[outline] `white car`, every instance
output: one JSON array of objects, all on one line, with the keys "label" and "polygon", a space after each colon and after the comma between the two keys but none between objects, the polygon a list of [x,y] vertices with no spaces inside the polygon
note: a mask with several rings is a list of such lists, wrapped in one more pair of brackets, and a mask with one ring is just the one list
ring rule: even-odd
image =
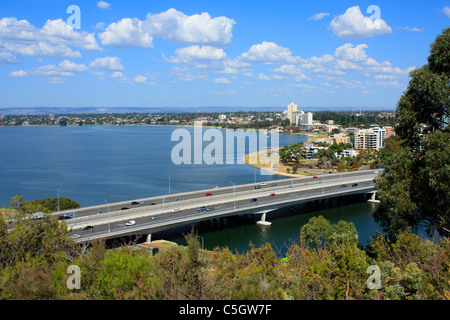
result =
[{"label": "white car", "polygon": [[172,209],[172,212],[178,212],[181,210],[179,208],[176,208]]},{"label": "white car", "polygon": [[125,226],[131,226],[136,224],[135,220],[131,220],[125,224],[127,225]]},{"label": "white car", "polygon": [[263,186],[267,186],[267,183],[263,182],[261,182],[260,185]]}]

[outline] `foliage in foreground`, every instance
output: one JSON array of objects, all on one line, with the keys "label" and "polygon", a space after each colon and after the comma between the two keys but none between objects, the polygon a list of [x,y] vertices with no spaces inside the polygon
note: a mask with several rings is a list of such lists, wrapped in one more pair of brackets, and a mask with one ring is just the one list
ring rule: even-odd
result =
[{"label": "foliage in foreground", "polygon": [[[65,224],[59,224],[53,217],[40,221],[22,220],[13,232],[7,233],[5,221],[0,217],[0,299],[94,299],[98,300],[121,299],[264,299],[268,300],[281,299],[326,299],[450,299],[450,242],[446,237],[436,244],[409,232],[398,233],[396,242],[391,242],[382,234],[377,235],[365,250],[358,247],[358,236],[353,224],[341,221],[337,224],[332,224],[322,217],[314,217],[301,229],[299,242],[290,246],[286,255],[287,259],[281,259],[269,244],[257,248],[253,246],[245,254],[233,253],[227,248],[217,248],[212,251],[201,251],[196,233],[186,235],[187,246],[170,248],[152,256],[150,251],[125,247],[107,251],[103,243],[97,243],[88,248],[80,247],[69,237]],[[367,281],[371,275],[366,272],[369,265],[377,265],[381,271],[381,289],[368,290]],[[70,265],[77,265],[81,273],[80,289],[69,289],[67,284],[72,274],[65,273]]]}]

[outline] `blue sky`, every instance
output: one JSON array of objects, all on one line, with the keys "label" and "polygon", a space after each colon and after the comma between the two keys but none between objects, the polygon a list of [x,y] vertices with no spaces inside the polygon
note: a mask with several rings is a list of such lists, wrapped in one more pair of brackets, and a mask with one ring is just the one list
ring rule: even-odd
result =
[{"label": "blue sky", "polygon": [[[1,0],[0,8],[0,107],[126,107],[285,106],[292,101],[300,107],[328,107],[338,109],[345,106],[393,109],[408,83],[410,71],[425,64],[430,45],[441,31],[450,25],[450,1],[286,1],[234,1],[198,0],[182,1],[129,1]],[[66,13],[70,5],[78,6],[80,15],[78,20],[75,12]]]}]

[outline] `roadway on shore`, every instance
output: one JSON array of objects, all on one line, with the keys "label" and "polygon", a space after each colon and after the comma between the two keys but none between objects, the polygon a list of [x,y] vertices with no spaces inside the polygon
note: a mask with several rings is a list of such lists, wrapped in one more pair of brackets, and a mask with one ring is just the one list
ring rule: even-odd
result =
[{"label": "roadway on shore", "polygon": [[[305,177],[290,179],[275,180],[261,183],[254,183],[243,185],[174,194],[109,204],[109,213],[107,205],[82,208],[68,212],[75,213],[75,218],[66,220],[68,227],[74,234],[78,235],[79,239],[98,238],[102,235],[125,233],[129,230],[150,228],[166,224],[170,225],[177,221],[197,221],[222,215],[239,208],[258,212],[258,208],[270,203],[283,202],[288,203],[290,199],[302,197],[306,198],[321,194],[353,192],[359,189],[373,188],[373,179],[377,174],[372,170],[336,174],[323,174],[315,179],[311,177]],[[215,209],[208,211],[197,211],[202,206]],[[134,220],[136,224],[132,226],[125,226],[129,220]],[[156,203],[155,205],[139,204],[143,202]],[[92,226],[90,230],[82,230],[87,226]],[[358,180],[358,186],[351,185]],[[119,210],[124,207],[130,208],[126,210]],[[204,196],[209,192],[213,196]],[[97,211],[105,212],[97,215]],[[252,203],[251,199],[258,199]],[[131,205],[132,202],[137,204]]]}]

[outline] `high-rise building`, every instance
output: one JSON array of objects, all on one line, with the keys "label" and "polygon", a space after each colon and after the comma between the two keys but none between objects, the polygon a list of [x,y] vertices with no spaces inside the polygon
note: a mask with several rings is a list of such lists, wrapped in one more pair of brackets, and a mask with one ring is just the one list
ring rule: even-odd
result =
[{"label": "high-rise building", "polygon": [[296,116],[298,111],[297,109],[297,105],[293,103],[290,103],[287,107],[287,117],[292,125],[296,123]]},{"label": "high-rise building", "polygon": [[380,134],[377,132],[373,131],[373,129],[367,129],[363,130],[360,130],[354,133],[354,149],[359,150],[365,149],[378,150],[380,149]]},{"label": "high-rise building", "polygon": [[376,150],[378,150],[384,147],[386,138],[386,131],[384,128],[376,127],[370,128],[379,135],[378,141],[378,145]]}]

